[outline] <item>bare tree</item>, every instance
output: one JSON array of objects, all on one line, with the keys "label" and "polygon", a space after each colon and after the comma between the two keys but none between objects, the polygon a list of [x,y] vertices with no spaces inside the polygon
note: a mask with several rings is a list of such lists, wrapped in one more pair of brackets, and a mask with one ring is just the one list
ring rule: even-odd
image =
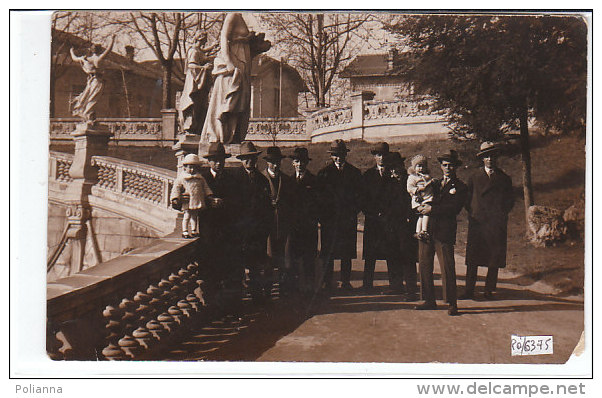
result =
[{"label": "bare tree", "polygon": [[372,14],[358,13],[270,13],[258,15],[260,21],[265,27],[274,36],[276,49],[287,54],[290,63],[299,69],[300,73],[308,84],[309,89],[318,107],[324,107],[328,105],[327,94],[333,86],[333,82],[346,63],[358,52],[360,47],[367,42],[370,36],[368,26],[374,19]]},{"label": "bare tree", "polygon": [[113,12],[105,17],[105,25],[117,28],[122,32],[130,32],[139,38],[138,48],[144,47],[150,49],[160,64],[163,72],[162,85],[162,108],[168,108],[173,107],[172,79],[174,74],[181,80],[184,75],[185,54],[197,29],[200,28],[216,35],[215,31],[219,32],[219,23],[223,18],[222,13],[194,13],[172,12]]}]

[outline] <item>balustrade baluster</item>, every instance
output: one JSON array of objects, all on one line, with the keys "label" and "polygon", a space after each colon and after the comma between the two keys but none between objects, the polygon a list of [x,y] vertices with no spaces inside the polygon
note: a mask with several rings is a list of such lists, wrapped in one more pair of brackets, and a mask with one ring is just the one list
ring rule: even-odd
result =
[{"label": "balustrade baluster", "polygon": [[120,360],[126,358],[125,352],[118,346],[118,341],[121,335],[122,326],[121,321],[122,314],[120,310],[110,305],[105,308],[103,312],[103,316],[106,320],[105,328],[108,333],[106,339],[108,344],[102,351],[102,355],[109,360]]},{"label": "balustrade baluster", "polygon": [[124,331],[124,336],[117,342],[122,349],[129,357],[134,358],[141,350],[140,344],[132,335],[133,332],[136,326],[136,315],[135,313],[137,305],[131,299],[124,298],[119,305],[119,307],[122,312],[122,321],[124,325],[123,329]]},{"label": "balustrade baluster", "polygon": [[172,292],[175,296],[177,301],[174,308],[178,310],[180,314],[178,315],[173,308],[171,313],[180,323],[186,318],[190,318],[192,308],[189,303],[185,299],[187,293],[186,288],[182,285],[183,281],[180,276],[172,273],[168,278],[171,283],[173,283]]},{"label": "balustrade baluster", "polygon": [[192,272],[186,268],[182,268],[178,274],[182,279],[182,286],[185,288],[186,294],[185,300],[190,306],[192,310],[190,311],[198,313],[201,307],[200,301],[196,295],[193,293],[196,288],[196,283],[191,280]]},{"label": "balustrade baluster", "polygon": [[164,328],[170,332],[174,331],[176,322],[173,317],[168,311],[171,305],[171,302],[173,298],[173,294],[171,292],[171,284],[167,279],[162,279],[158,286],[162,292],[160,297],[161,303],[161,307],[164,309],[162,313],[158,315],[157,319],[164,327]]},{"label": "balustrade baluster", "polygon": [[136,310],[138,328],[132,332],[132,336],[139,342],[142,347],[149,349],[153,341],[153,337],[146,325],[150,318],[149,319],[150,308],[149,303],[152,297],[144,292],[138,291],[134,298],[134,302],[139,306]]},{"label": "balustrade baluster", "polygon": [[152,318],[147,322],[146,326],[149,331],[155,339],[159,341],[166,336],[168,332],[160,322],[156,318],[161,313],[162,309],[162,301],[160,298],[162,294],[162,290],[153,285],[151,285],[147,290],[147,294],[152,298],[149,302],[149,318]]}]

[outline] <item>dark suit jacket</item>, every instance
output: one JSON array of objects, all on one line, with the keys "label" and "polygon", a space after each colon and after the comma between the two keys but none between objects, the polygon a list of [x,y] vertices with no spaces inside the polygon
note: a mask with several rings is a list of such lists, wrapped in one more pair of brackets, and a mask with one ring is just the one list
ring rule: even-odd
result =
[{"label": "dark suit jacket", "polygon": [[235,222],[236,233],[240,234],[242,254],[244,261],[255,261],[264,259],[266,255],[267,245],[267,239],[273,220],[273,215],[270,197],[270,189],[269,184],[265,176],[258,169],[250,174],[245,171],[244,166],[235,170],[238,187],[238,194],[239,196],[237,218]]},{"label": "dark suit jacket", "polygon": [[432,183],[435,189],[434,199],[431,205],[432,209],[430,216],[429,222],[432,238],[441,242],[454,245],[456,240],[457,225],[457,221],[456,217],[465,205],[468,192],[467,186],[460,180],[457,177],[448,181],[449,182],[442,187],[442,179],[435,179]]},{"label": "dark suit jacket", "polygon": [[294,177],[292,177],[291,217],[290,234],[290,248],[292,255],[299,256],[304,254],[315,256],[317,251],[318,225],[318,213],[321,205],[319,193],[317,177],[307,170],[302,179],[298,180]]},{"label": "dark suit jacket", "polygon": [[344,167],[342,172],[337,169],[333,162],[318,172],[318,179],[322,195],[323,202],[321,207],[320,222],[322,226],[321,243],[322,251],[328,254],[332,251],[332,258],[355,258],[357,254],[356,244],[357,234],[357,215],[361,211],[362,191],[362,175],[359,169],[348,163]]},{"label": "dark suit jacket", "polygon": [[514,205],[514,198],[511,178],[499,169],[495,170],[490,179],[483,167],[471,176],[468,182],[469,193],[466,207],[469,213],[469,225],[466,255],[466,265],[478,265],[502,268],[506,266],[507,230],[508,214]]},{"label": "dark suit jacket", "polygon": [[363,210],[365,217],[363,244],[363,257],[366,259],[388,259],[398,253],[393,253],[400,248],[397,241],[387,230],[388,224],[388,219],[394,210],[390,208],[396,205],[389,196],[393,194],[389,186],[391,182],[391,177],[386,174],[381,177],[377,167],[375,166],[365,171],[363,178],[363,187],[364,191],[363,202]]}]

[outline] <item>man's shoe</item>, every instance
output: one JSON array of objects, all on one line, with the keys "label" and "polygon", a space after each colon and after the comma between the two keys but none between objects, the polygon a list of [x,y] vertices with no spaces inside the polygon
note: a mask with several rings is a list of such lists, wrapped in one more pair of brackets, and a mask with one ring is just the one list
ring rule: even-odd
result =
[{"label": "man's shoe", "polygon": [[459,313],[458,309],[456,305],[450,305],[449,309],[448,310],[448,315],[451,316],[458,316],[459,314]]},{"label": "man's shoe", "polygon": [[420,305],[416,305],[415,310],[433,310],[437,309],[437,307],[436,303],[424,303]]},{"label": "man's shoe", "polygon": [[464,293],[457,298],[460,300],[470,300],[474,299],[474,294]]}]

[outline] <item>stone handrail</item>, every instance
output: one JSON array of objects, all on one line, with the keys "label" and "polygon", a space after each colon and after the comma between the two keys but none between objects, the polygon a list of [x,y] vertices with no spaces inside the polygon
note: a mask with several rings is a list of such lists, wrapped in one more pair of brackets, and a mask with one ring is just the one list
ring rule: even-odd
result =
[{"label": "stone handrail", "polygon": [[206,311],[202,289],[202,270],[198,263],[200,240],[181,240],[172,235],[158,240],[151,244],[68,277],[47,284],[47,352],[52,359],[109,360],[140,359],[160,346],[168,344],[187,323],[198,321]]},{"label": "stone handrail", "polygon": [[[107,126],[109,130],[113,135],[113,141],[142,140],[159,140],[163,139],[162,126],[162,118],[97,118],[98,123]],[[53,140],[71,140],[71,134],[76,128],[77,124],[82,121],[78,118],[52,118],[50,121],[50,138]]]}]

